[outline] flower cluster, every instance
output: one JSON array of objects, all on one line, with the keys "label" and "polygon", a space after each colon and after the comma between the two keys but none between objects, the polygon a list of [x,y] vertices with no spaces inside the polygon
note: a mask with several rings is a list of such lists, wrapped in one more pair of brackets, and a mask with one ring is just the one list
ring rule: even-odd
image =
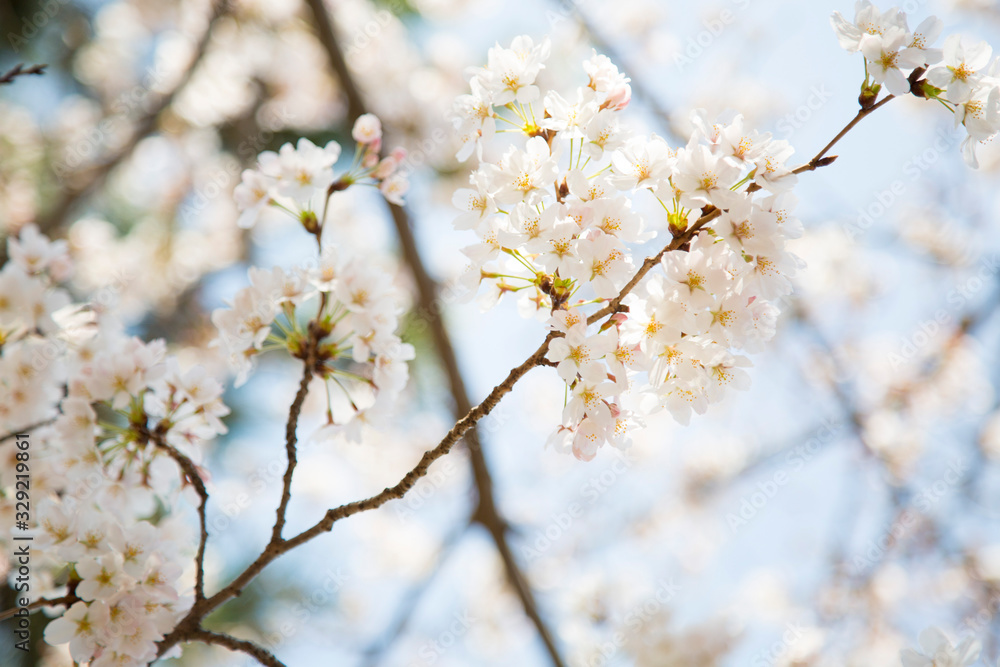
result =
[{"label": "flower cluster", "polygon": [[[148,343],[126,336],[111,324],[104,324],[95,335],[77,341],[63,360],[67,375],[68,395],[62,400],[58,417],[38,434],[47,455],[36,473],[54,493],[37,511],[40,533],[36,545],[58,569],[70,569],[65,585],[80,599],[60,618],[48,626],[45,639],[52,644],[69,642],[74,661],[93,660],[92,665],[145,665],[157,655],[155,643],[174,627],[190,604],[190,597],[181,595],[190,585],[180,581],[183,567],[191,562],[190,538],[179,540],[175,520],[188,499],[181,494],[179,457],[195,462],[201,459],[201,444],[227,431],[220,418],[229,412],[221,400],[223,386],[198,366],[182,371],[175,357],[168,357],[162,340]],[[167,517],[153,522],[158,505]]]},{"label": "flower cluster", "polygon": [[873,102],[883,84],[892,95],[904,95],[912,92],[916,96],[939,101],[954,113],[956,126],[962,123],[969,134],[962,144],[963,157],[970,166],[979,167],[975,152],[976,144],[990,140],[1000,129],[1000,58],[992,60],[992,49],[986,42],[969,43],[956,33],[945,38],[943,49],[930,48],[939,37],[943,28],[942,22],[934,17],[927,18],[911,33],[908,27],[906,14],[894,7],[883,13],[868,0],[857,0],[854,23],[848,22],[838,11],[833,14],[831,21],[841,46],[849,52],[861,52],[865,59],[866,77],[862,87],[862,104],[866,99]]},{"label": "flower cluster", "polygon": [[74,594],[81,599],[46,627],[45,640],[54,645],[69,643],[71,658],[80,663],[90,660],[93,667],[144,665],[154,661],[157,651],[155,643],[173,628],[190,606],[190,597],[179,596],[181,568],[177,561],[190,559],[191,554],[178,548],[182,535],[170,533],[164,521],[155,526],[148,522],[129,522],[114,512],[115,502],[89,503],[83,507],[70,509],[53,502],[43,507],[41,520],[45,530],[36,548],[46,549],[49,557],[62,560],[69,565],[75,586]]},{"label": "flower cluster", "polygon": [[[787,143],[745,127],[741,115],[713,125],[698,111],[692,116],[696,129],[686,146],[672,147],[660,136],[631,136],[618,119],[630,100],[628,81],[606,57],[594,54],[583,66],[589,80],[566,97],[555,91],[542,92],[534,83],[549,51],[547,42],[535,46],[528,37],[518,37],[509,49],[491,48],[488,66],[473,73],[470,93],[455,103],[456,122],[464,140],[460,158],[492,142],[499,121],[511,132],[526,136],[523,145],[510,145],[497,163],[482,163],[470,177],[471,187],[457,191],[453,203],[463,211],[454,226],[474,230],[480,241],[463,251],[470,258],[469,287],[488,286],[481,303],[488,307],[506,292],[522,292],[522,312],[544,315],[562,336],[551,343],[547,357],[570,387],[570,396],[553,442],[588,460],[605,441],[623,447],[640,415],[665,406],[682,423],[721,397],[726,386],[745,387],[747,359],[734,350],[755,351],[775,333],[776,300],[787,294],[798,261],[784,249],[785,240],[800,234],[800,224],[792,217],[794,173],[785,165],[793,150]],[[587,321],[592,309],[615,298],[637,270],[632,255],[638,244],[657,238],[670,239],[689,238],[663,254],[659,272],[647,277],[624,299],[624,307],[594,332]],[[646,222],[638,208],[653,201],[660,212]]]},{"label": "flower cluster", "polygon": [[[252,267],[249,272],[251,285],[237,293],[230,308],[216,310],[211,316],[220,333],[219,340],[227,351],[238,372],[237,386],[245,381],[258,354],[271,349],[284,349],[309,364],[328,382],[339,386],[347,400],[347,415],[335,420],[332,402],[328,409],[328,422],[338,427],[390,405],[407,382],[408,372],[406,361],[414,357],[412,345],[402,343],[396,334],[402,299],[389,274],[369,262],[341,258],[333,245],[326,245],[317,266],[287,271],[277,266],[270,271]],[[300,316],[315,300],[319,300],[318,311],[309,311],[310,325],[301,325]],[[357,438],[358,432],[352,429],[351,436]]]},{"label": "flower cluster", "polygon": [[58,315],[71,301],[69,293],[56,284],[70,276],[71,269],[65,241],[51,242],[40,234],[36,226],[28,225],[21,230],[19,237],[8,238],[8,252],[10,259],[0,271],[0,353],[0,428],[5,432],[14,432],[50,417],[62,394],[63,371],[55,361],[60,355],[62,346],[56,335],[60,328],[56,321]]},{"label": "flower cluster", "polygon": [[[0,512],[13,515],[15,472],[29,471],[33,482],[30,524],[37,532],[33,547],[38,556],[31,595],[67,594],[79,601],[46,628],[46,640],[53,644],[68,643],[74,660],[97,665],[142,665],[156,658],[156,642],[177,623],[191,602],[181,575],[192,556],[191,539],[182,539],[180,515],[190,507],[181,479],[196,470],[202,443],[226,431],[220,418],[229,412],[221,400],[222,385],[197,366],[183,371],[161,341],[146,343],[125,334],[119,324],[96,307],[72,303],[68,293],[56,284],[71,272],[64,242],[50,242],[31,225],[7,242],[12,261],[0,272],[0,303],[6,304],[0,323],[3,339],[0,373],[5,398],[0,422],[6,432],[32,430],[31,460],[5,466],[0,474]],[[0,443],[2,457],[14,460],[14,441]]]},{"label": "flower cluster", "polygon": [[285,143],[278,152],[266,151],[258,156],[258,168],[243,171],[241,182],[233,193],[241,214],[237,223],[244,228],[252,227],[265,206],[274,206],[289,213],[311,233],[317,233],[322,226],[328,197],[355,184],[375,184],[388,201],[401,206],[409,181],[400,169],[406,152],[397,148],[384,158],[379,158],[382,142],[381,124],[377,117],[365,113],[356,120],[352,134],[357,144],[351,167],[335,179],[333,168],[341,156],[341,146],[333,140],[320,148],[304,137],[295,144]]}]

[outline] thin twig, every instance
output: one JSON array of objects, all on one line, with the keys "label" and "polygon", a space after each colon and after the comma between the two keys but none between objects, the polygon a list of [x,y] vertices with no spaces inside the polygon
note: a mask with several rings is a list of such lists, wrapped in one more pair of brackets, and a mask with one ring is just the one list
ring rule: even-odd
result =
[{"label": "thin twig", "polygon": [[[47,599],[43,598],[27,605],[26,609],[33,610],[49,606],[70,606],[81,599],[74,594],[69,594],[60,598]],[[15,616],[21,608],[15,607],[10,609],[0,612],[0,621],[6,620]]]},{"label": "thin twig", "polygon": [[186,641],[200,641],[207,644],[222,646],[231,650],[245,653],[256,659],[259,663],[268,667],[287,667],[273,655],[262,647],[247,640],[241,640],[228,635],[200,629],[192,632],[188,637]]},{"label": "thin twig", "polygon": [[[290,408],[286,431],[286,444],[287,466],[284,474],[282,494],[271,536],[271,542],[277,542],[282,539],[281,534],[286,521],[286,514],[291,495],[291,486],[294,472],[297,462],[297,437],[296,433],[302,406],[306,398],[313,375],[313,363],[310,355],[306,355],[310,358],[305,359],[303,374],[296,396]],[[309,345],[313,345],[311,335]]]},{"label": "thin twig", "polygon": [[23,63],[19,63],[0,77],[0,85],[13,83],[16,77],[28,75],[42,75],[48,64],[42,64],[25,67]]},{"label": "thin twig", "polygon": [[820,161],[833,146],[837,143],[856,125],[863,119],[896,97],[891,94],[869,108],[859,110],[856,116],[807,164],[814,164]]},{"label": "thin twig", "polygon": [[206,511],[209,494],[196,466],[192,460],[177,449],[166,442],[165,433],[159,428],[151,432],[145,433],[158,448],[163,450],[176,462],[195,489],[200,501],[197,509],[200,527],[199,543],[196,556],[196,576],[195,595],[196,603],[205,599],[204,588],[204,562],[208,536],[207,526]]},{"label": "thin twig", "polygon": [[14,432],[9,433],[0,437],[0,444],[18,436],[28,434],[37,429],[53,423],[56,419],[51,419],[26,426]]}]

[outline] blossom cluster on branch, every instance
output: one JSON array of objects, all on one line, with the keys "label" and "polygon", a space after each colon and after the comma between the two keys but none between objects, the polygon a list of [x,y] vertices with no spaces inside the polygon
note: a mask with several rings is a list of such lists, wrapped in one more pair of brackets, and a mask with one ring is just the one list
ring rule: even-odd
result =
[{"label": "blossom cluster on branch", "polygon": [[[190,584],[180,578],[194,553],[183,514],[191,499],[185,488],[200,473],[201,444],[227,431],[220,418],[229,412],[220,399],[224,386],[198,366],[182,369],[161,339],[147,343],[126,334],[113,315],[85,304],[75,304],[59,284],[71,271],[64,241],[50,242],[31,224],[7,242],[11,261],[3,268],[1,293],[5,306],[2,327],[4,431],[15,433],[32,428],[33,450],[30,463],[21,461],[11,440],[4,444],[12,461],[0,474],[0,488],[14,488],[16,473],[31,472],[31,518],[37,525],[33,595],[63,594],[74,604],[46,628],[45,639],[52,644],[69,643],[73,659],[96,666],[146,664],[156,656],[156,642],[172,629],[191,603]],[[2,496],[3,513],[15,514],[14,493]]]},{"label": "blossom cluster on branch", "polygon": [[990,140],[1000,129],[1000,57],[992,58],[992,47],[986,42],[970,43],[959,34],[948,35],[941,49],[931,47],[942,34],[943,22],[934,16],[928,17],[913,31],[909,31],[906,13],[894,7],[882,12],[868,0],[857,0],[854,23],[849,22],[838,12],[834,12],[831,21],[841,46],[849,52],[861,52],[865,59],[865,80],[862,85],[861,104],[872,104],[883,86],[893,95],[913,94],[919,97],[937,101],[954,113],[956,127],[963,124],[968,134],[962,145],[963,156],[970,166],[979,167],[975,151],[978,144]]},{"label": "blossom cluster on branch", "polygon": [[[691,115],[696,129],[686,146],[670,147],[662,137],[631,134],[618,118],[631,99],[629,81],[607,57],[595,54],[582,66],[588,80],[565,97],[557,91],[542,91],[534,84],[550,48],[525,36],[515,39],[509,49],[492,48],[487,66],[471,77],[471,94],[456,101],[456,122],[466,142],[460,157],[480,153],[503,131],[523,136],[523,142],[508,147],[498,163],[484,162],[470,175],[471,188],[457,191],[453,203],[465,210],[454,226],[474,230],[480,241],[464,250],[472,264],[467,275],[473,286],[486,286],[481,302],[488,307],[506,293],[520,293],[521,312],[549,316],[550,326],[564,336],[553,341],[548,356],[571,394],[552,442],[588,461],[605,441],[622,448],[643,416],[665,407],[683,424],[722,397],[727,387],[747,388],[749,359],[739,352],[756,352],[774,335],[778,300],[791,291],[790,278],[800,262],[785,249],[785,240],[801,235],[801,225],[793,216],[796,200],[790,191],[798,178],[786,164],[793,151],[788,143],[746,127],[740,114],[712,124],[701,111]],[[588,316],[616,296],[635,274],[643,242],[677,238],[691,230],[704,232],[661,258],[659,271],[641,282],[607,323],[589,322]],[[655,201],[657,214],[644,218],[635,209]]]},{"label": "blossom cluster on branch", "polygon": [[[181,653],[178,645],[162,656],[157,645],[188,614],[193,602],[204,597],[205,510],[208,472],[200,467],[206,444],[227,431],[221,419],[230,411],[221,401],[224,385],[199,366],[184,368],[162,340],[146,342],[127,334],[113,311],[96,303],[76,303],[61,285],[73,271],[65,241],[50,241],[30,224],[7,243],[10,260],[0,273],[0,347],[4,397],[0,425],[11,434],[32,428],[33,523],[37,525],[34,598],[60,599],[69,609],[46,627],[45,640],[54,645],[68,643],[73,660],[94,667],[140,665]],[[221,345],[235,364],[237,386],[246,380],[258,352],[282,348],[308,365],[312,373],[344,393],[345,414],[335,416],[331,397],[325,434],[344,431],[349,438],[360,439],[361,428],[384,410],[406,384],[413,348],[395,335],[403,300],[391,278],[368,258],[351,257],[323,238],[323,222],[311,206],[356,183],[373,183],[392,201],[405,192],[405,179],[394,172],[403,155],[398,152],[379,161],[380,123],[371,115],[358,120],[354,134],[359,143],[355,164],[334,184],[333,169],[340,147],[333,143],[322,149],[305,140],[261,156],[262,173],[248,171],[235,196],[242,205],[256,182],[266,189],[266,202],[290,212],[319,243],[319,260],[294,270],[249,268],[251,285],[236,293],[232,306],[213,313]],[[4,446],[14,463],[0,474],[0,488],[13,488],[19,466],[12,438]],[[194,507],[200,515],[201,539],[191,540],[185,516]],[[2,512],[13,513],[15,493],[1,496]]]},{"label": "blossom cluster on branch", "polygon": [[[387,200],[400,205],[408,182],[398,169],[406,153],[400,149],[379,160],[382,136],[380,119],[366,113],[356,120],[352,134],[358,145],[350,169],[336,177],[333,170],[342,150],[335,141],[320,149],[307,139],[282,146],[278,153],[266,152],[258,156],[259,170],[245,170],[234,194],[241,212],[239,224],[250,227],[263,207],[272,206],[290,214],[316,239],[320,249],[319,262],[289,271],[277,266],[268,271],[253,266],[249,271],[251,285],[237,292],[230,308],[214,311],[212,318],[220,333],[220,340],[237,370],[236,386],[244,384],[260,351],[283,349],[312,366],[316,374],[341,391],[347,403],[346,416],[334,417],[333,402],[328,400],[328,434],[362,416],[349,430],[349,438],[360,441],[360,426],[384,412],[408,381],[406,361],[413,358],[413,346],[401,342],[395,332],[404,299],[389,276],[367,258],[355,257],[337,247],[330,233],[324,234],[329,198],[355,184],[376,184]],[[319,300],[315,316],[304,304]],[[301,323],[303,311],[308,311],[309,326]]]}]

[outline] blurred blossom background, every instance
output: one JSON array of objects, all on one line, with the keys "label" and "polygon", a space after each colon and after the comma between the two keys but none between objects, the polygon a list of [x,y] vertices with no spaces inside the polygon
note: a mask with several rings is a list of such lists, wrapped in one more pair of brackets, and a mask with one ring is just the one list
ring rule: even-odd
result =
[{"label": "blurred blossom background", "polygon": [[[734,393],[683,428],[664,413],[651,420],[626,453],[604,447],[589,464],[544,447],[562,409],[564,386],[551,368],[533,370],[480,426],[480,455],[463,446],[437,462],[409,496],[337,524],[333,531],[284,556],[209,619],[209,626],[262,644],[288,665],[554,665],[546,633],[567,666],[891,666],[927,625],[983,642],[982,665],[1000,659],[1000,222],[1000,146],[982,146],[979,172],[964,167],[951,113],[910,96],[874,113],[838,144],[836,164],[802,176],[796,192],[807,233],[790,248],[805,260],[773,341],[754,359],[750,391]],[[289,529],[313,524],[326,508],[370,495],[393,483],[445,434],[460,403],[432,336],[432,320],[444,318],[473,405],[540,344],[545,326],[520,316],[514,299],[487,313],[456,296],[471,233],[453,231],[452,193],[467,183],[470,165],[454,159],[460,142],[446,116],[454,98],[467,91],[466,68],[484,64],[487,48],[522,34],[553,40],[542,86],[568,91],[586,80],[579,63],[596,47],[632,78],[631,122],[641,133],[657,132],[675,146],[687,141],[690,110],[740,111],[750,125],[793,143],[795,165],[816,154],[857,112],[863,61],[840,50],[828,19],[833,10],[854,16],[849,2],[604,0],[233,0],[0,0],[0,68],[48,62],[47,72],[0,87],[0,227],[5,237],[34,221],[49,235],[68,239],[76,267],[73,292],[119,308],[135,335],[164,338],[185,360],[228,375],[208,314],[247,283],[247,266],[293,266],[313,256],[313,241],[279,215],[265,216],[253,230],[239,229],[232,190],[260,152],[303,137],[348,145],[356,109],[331,63],[330,42],[317,27],[326,20],[360,94],[386,127],[386,146],[406,146],[412,183],[406,207],[423,263],[443,288],[433,310],[421,307],[393,220],[377,192],[354,188],[332,199],[337,243],[381,263],[414,295],[401,337],[418,348],[402,409],[361,444],[307,439],[324,422],[324,394],[313,391],[305,407]],[[299,378],[294,362],[271,354],[247,384],[227,392],[229,433],[210,450],[208,590],[241,572],[267,542],[284,472],[283,424]],[[934,13],[954,32],[1000,45],[1000,6],[983,0],[905,2],[912,26]],[[37,613],[30,655],[0,645],[2,665],[72,665],[66,647],[46,647],[41,638],[46,616]],[[171,665],[250,665],[250,656],[192,644]]]}]

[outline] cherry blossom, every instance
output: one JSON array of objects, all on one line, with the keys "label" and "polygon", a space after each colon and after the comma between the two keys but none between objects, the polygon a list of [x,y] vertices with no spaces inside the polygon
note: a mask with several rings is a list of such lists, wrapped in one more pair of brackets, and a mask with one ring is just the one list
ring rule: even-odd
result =
[{"label": "cherry blossom", "polygon": [[927,72],[928,82],[939,88],[945,88],[947,99],[951,102],[957,104],[968,101],[978,86],[983,80],[983,71],[991,61],[992,49],[988,43],[982,42],[972,45],[966,44],[961,35],[954,34],[945,39],[943,54],[943,63]]},{"label": "cherry blossom", "polygon": [[[776,308],[767,301],[787,295],[797,262],[785,258],[784,242],[800,231],[789,212],[794,199],[754,198],[752,191],[786,192],[796,181],[786,164],[792,147],[745,126],[742,116],[711,125],[700,111],[691,116],[697,131],[687,146],[671,147],[661,136],[630,136],[618,116],[627,105],[627,81],[609,59],[596,55],[583,64],[587,82],[573,91],[539,91],[547,114],[538,126],[519,108],[497,103],[481,80],[484,71],[476,70],[470,84],[471,95],[456,102],[455,119],[460,130],[468,125],[467,110],[475,107],[482,118],[507,119],[525,138],[507,146],[498,164],[484,163],[470,176],[470,186],[455,193],[454,204],[464,211],[455,221],[455,228],[473,231],[479,239],[462,251],[472,262],[467,277],[486,287],[481,303],[487,308],[508,293],[521,293],[519,311],[546,319],[565,336],[552,340],[546,357],[569,387],[570,397],[553,443],[587,461],[608,438],[624,441],[612,416],[624,413],[621,401],[634,394],[653,393],[650,405],[670,408],[681,421],[693,410],[704,413],[709,401],[720,401],[725,388],[746,388],[745,357],[726,353],[727,349],[757,350],[773,333]],[[616,297],[636,269],[632,245],[656,238],[658,230],[684,231],[704,207],[720,208],[722,213],[709,227],[710,233],[696,235],[685,251],[664,254],[661,273],[649,276],[626,297],[629,312],[592,333],[584,322],[591,308]],[[531,40],[517,38],[508,53],[498,47],[491,50],[488,71],[524,52]],[[661,219],[648,221],[632,211],[637,197],[651,198],[666,210]],[[626,433],[641,421],[625,417]],[[601,139],[595,143],[593,125],[600,125]],[[479,146],[498,139],[479,135]],[[531,50],[531,58],[544,60],[542,51]],[[573,326],[559,318],[572,312]]]},{"label": "cherry blossom", "polygon": [[380,161],[381,121],[372,114],[365,114],[358,118],[351,135],[358,142],[354,162],[348,170],[338,176],[334,170],[343,149],[333,140],[320,148],[304,137],[294,145],[286,142],[277,152],[267,151],[258,155],[258,169],[243,170],[240,184],[234,189],[234,198],[240,211],[239,227],[252,228],[264,208],[271,205],[290,215],[311,233],[319,234],[324,222],[328,199],[336,193],[356,184],[376,185],[388,201],[401,206],[409,181],[400,168],[406,152],[399,148]]},{"label": "cherry blossom", "polygon": [[931,48],[943,30],[943,23],[933,16],[927,18],[911,33],[908,27],[905,13],[893,8],[883,13],[867,0],[859,0],[854,23],[847,22],[838,12],[834,12],[831,22],[841,46],[849,52],[861,51],[865,58],[865,80],[862,86],[862,98],[873,104],[883,84],[893,96],[912,94],[918,97],[935,100],[954,112],[956,125],[963,124],[969,132],[961,147],[965,162],[974,169],[979,166],[975,150],[978,144],[991,139],[1000,129],[996,92],[1000,86],[996,73],[1000,65],[997,60],[991,61],[993,50],[986,42],[971,43],[959,34],[948,35],[942,49]]}]

